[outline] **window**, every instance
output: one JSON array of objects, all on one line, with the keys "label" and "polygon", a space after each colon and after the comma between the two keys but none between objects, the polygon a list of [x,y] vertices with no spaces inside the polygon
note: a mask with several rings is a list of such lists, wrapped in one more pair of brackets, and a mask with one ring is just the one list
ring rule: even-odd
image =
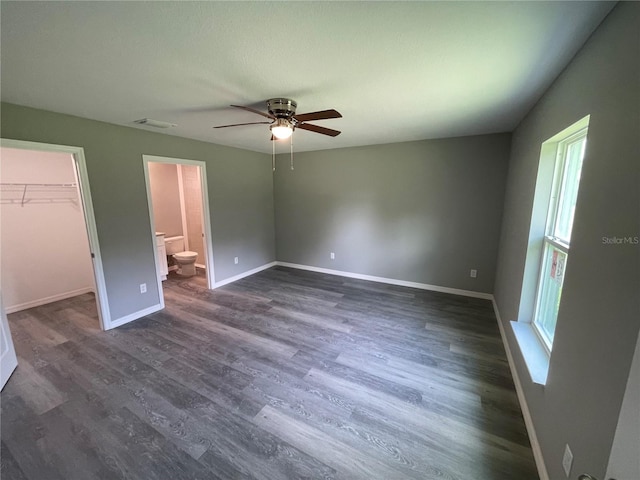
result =
[{"label": "window", "polygon": [[550,352],[554,338],[563,285],[565,271],[569,257],[571,235],[581,172],[587,137],[587,129],[584,128],[570,136],[558,141],[552,190],[543,242],[543,251],[540,263],[538,283],[533,320],[534,329]]}]

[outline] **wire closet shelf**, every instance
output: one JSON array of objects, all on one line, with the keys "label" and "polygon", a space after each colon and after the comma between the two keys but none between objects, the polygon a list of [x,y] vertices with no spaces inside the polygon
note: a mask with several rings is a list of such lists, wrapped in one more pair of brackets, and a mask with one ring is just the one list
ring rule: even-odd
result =
[{"label": "wire closet shelf", "polygon": [[5,204],[18,204],[22,206],[29,204],[37,204],[70,203],[77,205],[79,201],[77,183],[0,183],[0,203]]}]

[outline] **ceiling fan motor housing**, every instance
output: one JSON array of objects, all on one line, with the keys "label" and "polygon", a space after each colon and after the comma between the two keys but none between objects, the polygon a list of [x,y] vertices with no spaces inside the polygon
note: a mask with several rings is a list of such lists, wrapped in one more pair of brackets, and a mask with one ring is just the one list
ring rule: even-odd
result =
[{"label": "ceiling fan motor housing", "polygon": [[295,115],[297,104],[296,102],[290,99],[284,98],[275,98],[267,100],[267,108],[270,114],[271,114],[277,118],[290,118]]}]

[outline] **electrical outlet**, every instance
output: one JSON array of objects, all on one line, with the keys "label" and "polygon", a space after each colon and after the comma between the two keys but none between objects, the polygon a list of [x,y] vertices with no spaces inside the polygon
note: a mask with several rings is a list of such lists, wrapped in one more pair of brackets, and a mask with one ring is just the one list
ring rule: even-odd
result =
[{"label": "electrical outlet", "polygon": [[334,252],[330,252],[330,258],[331,260],[335,260],[335,254]]},{"label": "electrical outlet", "polygon": [[475,269],[471,269],[470,272],[470,277],[472,278],[476,278],[477,276],[477,270]]},{"label": "electrical outlet", "polygon": [[147,287],[146,283],[141,283],[139,287],[140,287],[140,293],[143,294],[147,292]]},{"label": "electrical outlet", "polygon": [[239,262],[239,257],[235,256],[237,257],[234,257],[234,264],[238,264]]},{"label": "electrical outlet", "polygon": [[562,462],[562,465],[565,472],[567,478],[569,478],[573,460],[573,455],[570,448],[568,444],[566,444]]}]

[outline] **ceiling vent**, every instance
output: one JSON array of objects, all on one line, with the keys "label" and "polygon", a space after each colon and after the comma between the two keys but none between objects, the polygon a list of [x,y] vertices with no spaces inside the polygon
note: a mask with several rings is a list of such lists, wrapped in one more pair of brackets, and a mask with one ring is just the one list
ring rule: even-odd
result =
[{"label": "ceiling vent", "polygon": [[134,123],[142,125],[145,125],[154,127],[159,128],[166,128],[174,127],[178,126],[175,124],[163,121],[155,120],[148,118],[142,118],[144,119],[135,120]]}]

